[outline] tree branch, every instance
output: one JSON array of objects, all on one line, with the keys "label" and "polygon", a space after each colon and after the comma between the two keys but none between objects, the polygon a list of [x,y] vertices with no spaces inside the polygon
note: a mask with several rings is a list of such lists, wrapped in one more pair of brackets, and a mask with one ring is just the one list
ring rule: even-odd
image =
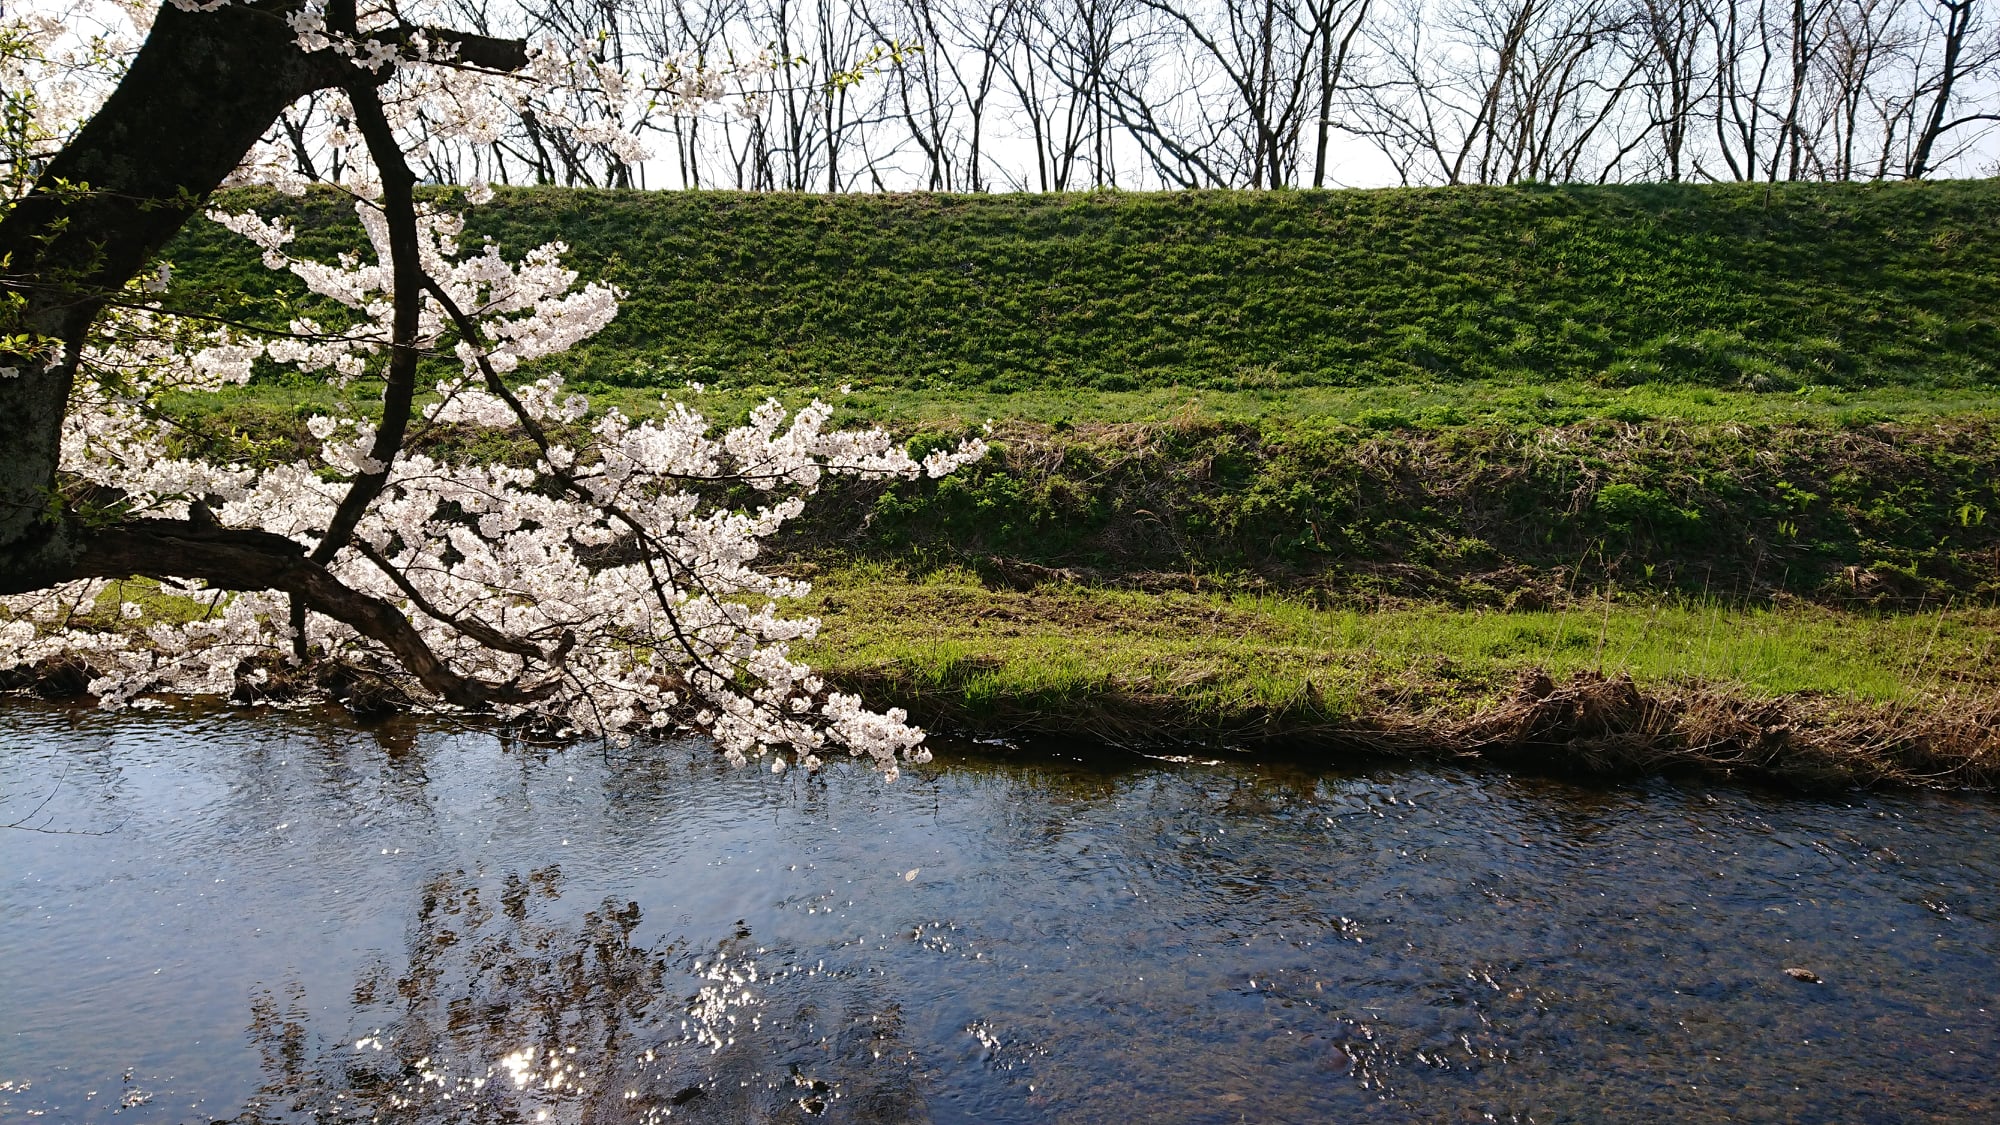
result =
[{"label": "tree branch", "polygon": [[538,646],[528,641],[511,637],[483,623],[453,615],[432,604],[404,574],[364,540],[354,542],[355,549],[377,567],[380,572],[398,587],[418,610],[460,632],[487,647],[537,661],[549,659]]},{"label": "tree branch", "polygon": [[545,697],[555,689],[555,679],[532,687],[492,684],[456,673],[434,653],[406,617],[387,601],[351,589],[305,555],[302,547],[290,538],[259,530],[219,528],[184,521],[137,520],[80,537],[80,548],[60,580],[141,576],[200,579],[216,589],[246,591],[272,590],[293,595],[307,608],[345,624],[385,647],[424,687],[454,705],[475,709],[501,704],[527,704]]},{"label": "tree branch", "polygon": [[369,456],[381,467],[356,476],[312,555],[313,561],[325,564],[351,540],[356,525],[386,485],[390,470],[402,447],[410,418],[419,353],[416,343],[426,276],[421,265],[413,190],[416,183],[374,87],[358,84],[348,88],[356,119],[378,171],[382,187],[381,208],[388,226],[393,305],[389,362],[384,376],[383,415]]}]

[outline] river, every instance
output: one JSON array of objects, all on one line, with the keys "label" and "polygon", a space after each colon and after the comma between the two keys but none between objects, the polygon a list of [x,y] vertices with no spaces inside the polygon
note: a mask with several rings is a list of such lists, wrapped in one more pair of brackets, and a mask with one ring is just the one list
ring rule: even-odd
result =
[{"label": "river", "polygon": [[2000,801],[1939,793],[1855,794],[1832,801],[1668,781],[1591,785],[1462,769],[1167,761],[1103,747],[1064,753],[950,746],[894,783],[846,762],[815,775],[731,769],[703,745],[545,747],[417,719],[365,726],[322,712],[99,712],[15,700],[0,704],[0,819],[28,825],[0,831],[0,1121],[776,1121],[1091,1122],[2000,1120]]}]

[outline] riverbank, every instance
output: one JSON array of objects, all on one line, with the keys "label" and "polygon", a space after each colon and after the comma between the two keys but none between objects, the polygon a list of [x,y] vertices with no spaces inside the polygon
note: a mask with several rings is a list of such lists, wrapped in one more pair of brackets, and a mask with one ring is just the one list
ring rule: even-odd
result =
[{"label": "riverbank", "polygon": [[1221,593],[1143,592],[1050,584],[1027,591],[990,588],[969,572],[946,570],[915,578],[878,567],[814,572],[815,592],[802,608],[822,616],[824,632],[800,652],[832,681],[949,735],[1120,746],[1161,754],[1304,756],[1324,763],[1358,755],[1450,761],[1480,760],[1515,768],[1611,775],[1682,773],[1816,790],[1875,785],[2000,788],[2000,674],[1993,662],[2000,614],[1987,610],[1888,615],[1800,606],[1782,609],[1600,598],[1549,611],[1513,612],[1420,605],[1373,611],[1316,607],[1294,598]]},{"label": "riverbank", "polygon": [[[1815,396],[1783,396],[1789,411],[1758,421],[1761,396],[1714,399],[1711,415],[1613,416],[1602,407],[1505,400],[1498,416],[1475,421],[1259,418],[1190,411],[1162,420],[1080,424],[1018,419],[994,424],[992,457],[945,480],[886,485],[834,481],[772,545],[769,563],[815,582],[813,597],[784,611],[822,616],[824,632],[799,655],[875,706],[899,706],[945,736],[1084,742],[1172,754],[1302,755],[1324,761],[1369,754],[1597,774],[1682,773],[1811,789],[1882,785],[2000,789],[2000,517],[2000,422],[1981,410],[1855,418]],[[246,396],[190,430],[231,433],[280,460],[312,456],[294,414]],[[526,455],[519,434],[443,430],[426,438],[427,453],[486,459]],[[901,430],[918,454],[973,427],[949,419]],[[42,690],[79,692],[88,680],[76,668],[50,670]],[[1585,411],[1570,420],[1525,417],[1527,409]]]},{"label": "riverbank", "polygon": [[[2000,334],[2000,184],[1667,186],[1138,195],[857,197],[509,190],[470,222],[510,254],[562,238],[578,271],[624,289],[619,318],[555,366],[602,409],[643,417],[680,398],[726,425],[766,398],[834,403],[836,425],[885,425],[917,454],[986,431],[992,455],[941,482],[830,482],[765,557],[820,586],[804,607],[827,627],[801,654],[877,706],[901,705],[933,729],[976,737],[1089,739],[1175,753],[1391,754],[1599,772],[1679,771],[1808,787],[1889,784],[2000,787],[2000,684],[1993,672],[2000,599],[2000,429],[1990,357]],[[251,466],[315,459],[309,415],[369,416],[378,389],[261,372],[248,386],[170,401],[191,455]],[[176,300],[250,317],[314,308],[294,279],[263,269],[248,242],[197,222],[172,247]],[[359,245],[349,203],[322,192],[298,201],[239,193],[224,201],[294,220],[301,252],[328,255]],[[444,427],[424,431],[421,449],[448,459],[533,461],[523,434]],[[74,668],[41,686],[81,688]]]},{"label": "riverbank", "polygon": [[[820,636],[793,649],[837,688],[860,693],[872,707],[900,707],[949,745],[1047,747],[1188,759],[1290,759],[1331,767],[1374,758],[1499,766],[1533,773],[1619,777],[1679,775],[1821,793],[1865,786],[2000,791],[2000,610],[1943,606],[1917,614],[1815,605],[1673,600],[1602,593],[1535,610],[1409,602],[1362,609],[1240,589],[1137,590],[1043,578],[1021,589],[994,585],[970,569],[943,567],[917,573],[850,561],[781,564],[814,589],[783,612],[820,618]],[[269,679],[239,693],[239,705],[329,694],[366,715],[386,716],[406,709],[378,695],[353,696],[336,669],[329,675]],[[85,697],[91,672],[73,662],[0,671],[0,688],[55,699]],[[136,600],[150,616],[189,613],[179,598],[125,588],[107,605]]]},{"label": "riverbank", "polygon": [[[831,556],[899,567],[968,566],[996,585],[1017,586],[1049,579],[1143,589],[1230,588],[1277,591],[1356,606],[1417,602],[1537,609],[1601,591],[1673,599],[1785,601],[1912,611],[2000,601],[2000,416],[1985,402],[1912,394],[1676,397],[1671,391],[1606,401],[1581,389],[1482,388],[1482,417],[1334,404],[1324,412],[1286,417],[1245,412],[1246,402],[1189,395],[1179,410],[1117,423],[1011,418],[985,426],[961,416],[900,420],[850,408],[843,423],[888,425],[916,456],[986,430],[990,456],[942,480],[887,485],[834,479],[772,546],[784,558]],[[185,433],[201,435],[204,455],[253,465],[315,460],[320,448],[301,423],[310,413],[356,411],[363,405],[254,387],[174,404]],[[519,432],[441,428],[425,432],[418,448],[441,459],[533,461],[533,449]],[[649,405],[592,395],[592,406],[643,417],[662,408],[656,396]],[[587,422],[557,436],[588,443]]]}]

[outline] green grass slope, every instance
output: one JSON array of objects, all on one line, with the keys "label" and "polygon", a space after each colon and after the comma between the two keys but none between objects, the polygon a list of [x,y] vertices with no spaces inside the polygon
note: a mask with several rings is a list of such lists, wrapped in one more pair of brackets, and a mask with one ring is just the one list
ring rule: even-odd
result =
[{"label": "green grass slope", "polygon": [[[691,379],[720,388],[692,401],[724,421],[764,394],[830,396],[844,421],[885,421],[922,446],[953,440],[985,416],[1001,419],[993,458],[942,483],[842,490],[799,529],[787,550],[973,567],[1008,584],[1057,577],[1140,585],[1233,576],[1341,603],[1383,597],[1479,605],[1544,605],[1605,588],[1708,598],[1788,595],[1898,609],[2000,597],[2000,414],[1994,411],[2000,181],[1886,185],[1672,186],[1038,196],[809,196],[514,189],[472,212],[471,244],[489,236],[511,255],[560,239],[581,275],[611,279],[628,294],[605,333],[556,364],[605,404],[640,414]],[[295,282],[263,268],[246,240],[199,222],[172,248],[182,300],[278,321],[300,302]],[[293,379],[183,403],[193,433],[243,436],[232,456],[310,456],[298,418],[329,408],[336,391]],[[238,193],[223,204],[292,215],[305,253],[329,257],[359,241],[350,206],[326,192],[300,200]],[[377,392],[362,384],[341,393],[352,410]]]},{"label": "green grass slope", "polygon": [[[1992,787],[2000,775],[2000,707],[1991,660],[2000,582],[2000,181],[1921,184],[1472,188],[1327,192],[845,197],[513,189],[470,214],[469,245],[490,237],[510,256],[560,239],[573,269],[626,291],[620,316],[597,338],[553,363],[604,408],[658,410],[663,389],[728,422],[764,395],[836,402],[839,422],[888,423],[919,453],[997,419],[989,459],[941,481],[836,484],[773,545],[773,560],[814,581],[827,633],[802,651],[839,684],[946,728],[1421,753],[1601,769],[1685,769],[1821,785],[1896,780]],[[333,406],[365,412],[379,388],[278,377],[171,404],[211,454],[252,461],[312,456],[300,419]],[[197,222],[168,250],[184,305],[270,324],[316,306],[233,234]],[[221,202],[295,220],[303,252],[328,258],[361,242],[350,207],[328,192],[296,200],[240,192]],[[424,439],[441,457],[523,455],[521,435],[447,428]]]},{"label": "green grass slope", "polygon": [[[510,254],[561,239],[574,269],[627,291],[618,320],[561,364],[575,379],[622,386],[855,384],[885,390],[1010,392],[1087,387],[1109,392],[1172,386],[1226,390],[1471,383],[1687,384],[1761,392],[1819,385],[1978,388],[1992,382],[2000,327],[2000,182],[1958,181],[1920,184],[1457,188],[1255,193],[818,196],[512,189],[470,214],[470,245],[489,237]],[[199,220],[170,249],[187,299],[273,317],[296,286],[263,270],[248,242]],[[347,205],[328,193],[295,200],[239,192],[221,204],[293,215],[305,250],[325,254],[355,245],[360,234]]]}]

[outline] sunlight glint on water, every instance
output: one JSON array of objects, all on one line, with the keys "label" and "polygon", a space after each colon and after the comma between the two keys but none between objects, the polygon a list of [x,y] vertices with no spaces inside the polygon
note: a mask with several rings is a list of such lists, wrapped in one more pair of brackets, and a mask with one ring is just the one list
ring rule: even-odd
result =
[{"label": "sunlight glint on water", "polygon": [[192,1120],[906,1121],[1569,1120],[1980,1120],[2000,1116],[2000,968],[2000,807],[1990,800],[1907,795],[1812,801],[1659,783],[1601,789],[1456,771],[1340,773],[1093,755],[1109,765],[952,754],[890,786],[862,770],[734,772],[692,743],[644,757],[505,745],[490,734],[289,714],[124,715],[10,703],[0,714],[0,821],[35,812],[34,830],[0,833],[0,1120],[178,1122]]}]

